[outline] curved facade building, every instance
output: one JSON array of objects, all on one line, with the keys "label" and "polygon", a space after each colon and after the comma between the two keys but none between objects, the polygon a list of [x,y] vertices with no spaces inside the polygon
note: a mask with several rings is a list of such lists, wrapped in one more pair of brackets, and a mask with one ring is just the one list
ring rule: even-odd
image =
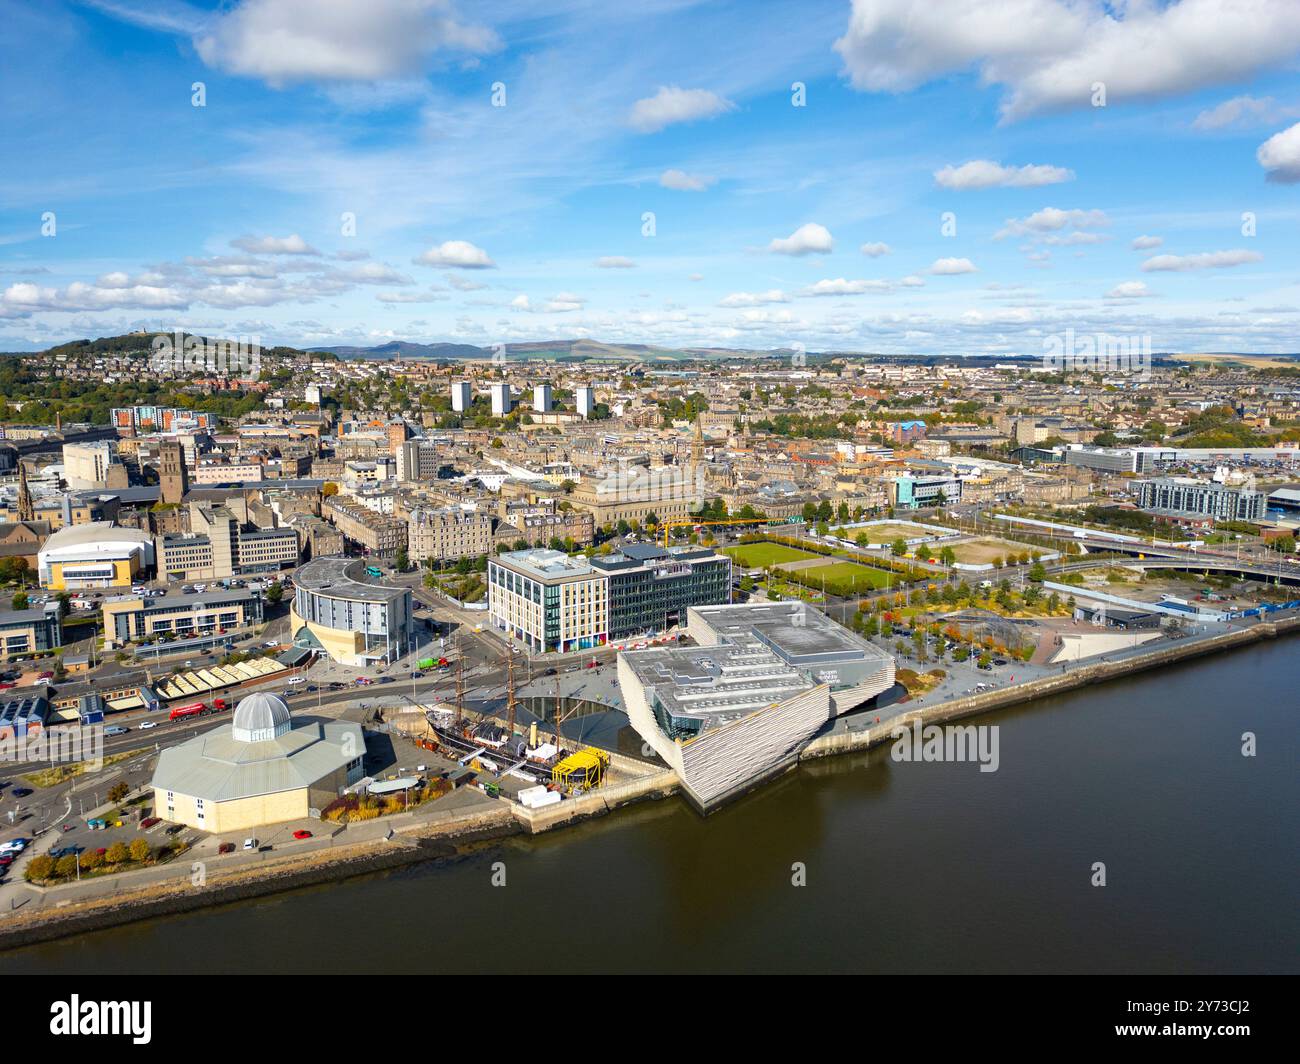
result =
[{"label": "curved facade building", "polygon": [[295,592],[290,614],[294,644],[322,651],[338,663],[359,666],[394,661],[414,647],[412,590],[408,588],[390,585],[366,576],[367,563],[360,559],[330,557],[312,560],[299,568],[294,576]]}]

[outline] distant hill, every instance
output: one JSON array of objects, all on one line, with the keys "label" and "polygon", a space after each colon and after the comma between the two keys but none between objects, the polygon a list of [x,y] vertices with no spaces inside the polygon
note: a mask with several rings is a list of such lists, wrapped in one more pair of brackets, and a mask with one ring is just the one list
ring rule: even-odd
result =
[{"label": "distant hill", "polygon": [[[543,359],[559,361],[582,360],[642,362],[670,362],[706,359],[763,358],[773,354],[768,351],[702,348],[669,348],[644,344],[613,344],[585,338],[512,343],[506,344],[504,353],[506,360]],[[440,343],[425,344],[402,341],[394,341],[373,347],[350,346],[312,347],[309,351],[333,354],[343,359],[386,360],[399,359],[474,360],[491,358],[496,349],[466,344]]]},{"label": "distant hill", "polygon": [[368,347],[354,346],[307,347],[308,352],[332,354],[342,359],[387,360],[404,359],[433,359],[450,360],[488,358],[492,353],[491,349],[466,344],[444,343],[423,344],[404,341],[393,341],[386,344]]}]

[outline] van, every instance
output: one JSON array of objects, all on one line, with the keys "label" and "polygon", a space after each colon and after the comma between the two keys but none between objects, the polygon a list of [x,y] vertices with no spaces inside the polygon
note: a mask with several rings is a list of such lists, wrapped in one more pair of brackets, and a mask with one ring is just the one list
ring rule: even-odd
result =
[{"label": "van", "polygon": [[287,684],[291,686],[301,685],[301,684],[305,683],[305,679],[301,676],[294,676],[287,679]]},{"label": "van", "polygon": [[114,725],[106,728],[105,733],[106,736],[116,736],[128,733],[129,729],[119,725]]}]

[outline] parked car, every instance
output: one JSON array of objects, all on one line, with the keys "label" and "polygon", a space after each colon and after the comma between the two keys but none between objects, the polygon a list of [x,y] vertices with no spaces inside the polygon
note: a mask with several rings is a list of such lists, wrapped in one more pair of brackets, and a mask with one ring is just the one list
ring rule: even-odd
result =
[{"label": "parked car", "polygon": [[235,848],[235,844],[232,842],[226,842],[219,845],[218,852],[220,854],[224,854],[234,852]]},{"label": "parked car", "polygon": [[11,791],[12,797],[19,798],[25,797],[33,793],[32,788],[20,787],[16,787]]},{"label": "parked car", "polygon": [[250,837],[244,840],[243,849],[251,851],[257,849],[258,845],[258,839]]},{"label": "parked car", "polygon": [[148,830],[161,822],[161,818],[154,816],[143,818],[139,825],[142,830]]},{"label": "parked car", "polygon": [[304,829],[300,829],[293,832],[293,839],[300,840],[307,839],[312,837],[312,832]]}]

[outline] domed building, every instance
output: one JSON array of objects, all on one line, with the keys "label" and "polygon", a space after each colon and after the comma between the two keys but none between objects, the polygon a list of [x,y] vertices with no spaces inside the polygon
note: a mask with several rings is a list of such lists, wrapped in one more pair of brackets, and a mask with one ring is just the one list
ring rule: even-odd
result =
[{"label": "domed building", "polygon": [[286,701],[273,693],[255,692],[241,699],[230,722],[161,752],[152,781],[155,815],[215,834],[303,818],[331,803],[346,787],[362,778],[365,746],[362,730],[356,723],[336,721],[293,724]]}]

